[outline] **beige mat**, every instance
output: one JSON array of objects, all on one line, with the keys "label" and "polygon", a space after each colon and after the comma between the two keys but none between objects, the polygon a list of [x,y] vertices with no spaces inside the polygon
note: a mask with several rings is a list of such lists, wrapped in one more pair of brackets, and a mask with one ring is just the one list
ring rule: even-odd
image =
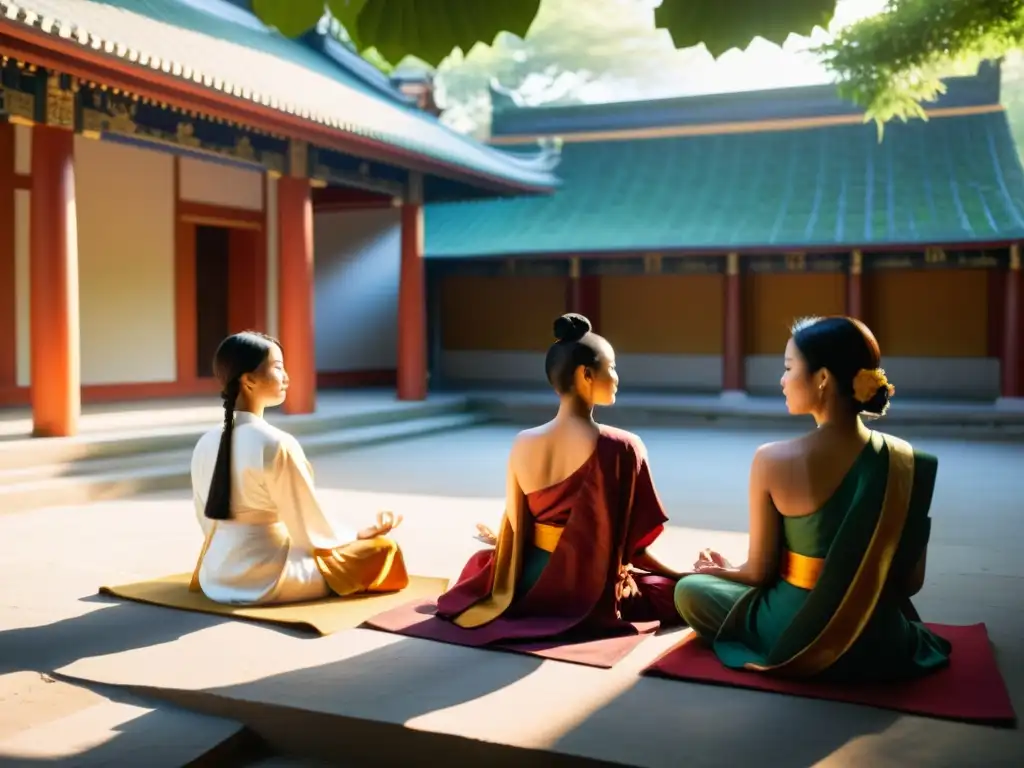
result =
[{"label": "beige mat", "polygon": [[410,585],[399,592],[383,594],[360,594],[344,598],[334,597],[316,601],[284,605],[251,607],[219,604],[208,599],[200,592],[189,591],[189,585],[192,574],[184,573],[125,585],[100,587],[99,593],[144,603],[183,610],[228,616],[235,618],[271,623],[326,635],[342,630],[355,628],[377,614],[416,599],[433,600],[447,589],[448,579],[410,575]]}]

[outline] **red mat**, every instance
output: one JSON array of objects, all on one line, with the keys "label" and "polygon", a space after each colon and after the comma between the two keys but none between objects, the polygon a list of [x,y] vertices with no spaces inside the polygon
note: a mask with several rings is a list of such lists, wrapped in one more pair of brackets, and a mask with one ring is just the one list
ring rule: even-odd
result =
[{"label": "red mat", "polygon": [[668,678],[759,690],[797,696],[853,703],[914,714],[960,721],[1013,727],[1016,723],[1015,712],[997,664],[984,624],[964,626],[928,624],[929,628],[952,643],[953,649],[948,667],[916,680],[894,684],[836,684],[787,680],[760,673],[730,669],[723,666],[710,648],[691,635],[644,670],[643,674]]},{"label": "red mat", "polygon": [[473,642],[472,630],[467,630],[435,617],[436,603],[422,600],[408,603],[373,617],[365,622],[365,626],[405,636],[467,647],[516,653],[600,668],[611,668],[660,627],[658,622],[634,623],[637,633],[592,639],[561,638],[538,641],[529,640],[481,645]]}]

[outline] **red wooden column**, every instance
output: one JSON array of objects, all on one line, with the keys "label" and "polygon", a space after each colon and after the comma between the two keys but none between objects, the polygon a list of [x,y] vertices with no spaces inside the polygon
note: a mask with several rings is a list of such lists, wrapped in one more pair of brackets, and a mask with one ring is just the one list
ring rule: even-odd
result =
[{"label": "red wooden column", "polygon": [[566,303],[567,311],[582,314],[588,318],[595,332],[600,333],[600,319],[601,285],[599,275],[581,275],[581,260],[577,257],[572,257],[570,261],[566,292]]},{"label": "red wooden column", "polygon": [[1002,397],[1007,398],[1015,398],[1024,396],[1021,379],[1021,344],[1024,340],[1021,336],[1021,261],[1019,244],[1013,244],[1010,249],[1009,269],[1006,274],[1002,363]]},{"label": "red wooden column", "polygon": [[30,341],[31,399],[33,414],[33,435],[43,437],[69,436],[77,434],[80,414],[80,362],[78,252],[74,167],[74,133],[66,128],[37,124],[33,129],[31,152],[32,177],[30,215]]},{"label": "red wooden column", "polygon": [[728,253],[726,263],[724,310],[723,361],[723,393],[743,393],[745,388],[742,293],[742,280],[739,255],[735,253]]},{"label": "red wooden column", "polygon": [[401,245],[398,308],[397,370],[397,395],[399,400],[420,401],[427,398],[426,293],[425,266],[423,257],[424,239],[424,219],[421,174],[411,173],[408,192],[401,209]]},{"label": "red wooden column", "polygon": [[850,256],[850,263],[847,278],[846,311],[847,316],[863,321],[862,279],[863,263],[863,258],[861,250],[853,250]]},{"label": "red wooden column", "polygon": [[278,270],[279,312],[278,331],[285,358],[285,364],[290,380],[288,396],[282,409],[289,414],[312,414],[316,407],[316,373],[315,350],[313,218],[310,184],[304,176],[285,176],[278,179],[277,194],[279,244],[278,253],[279,265]]}]

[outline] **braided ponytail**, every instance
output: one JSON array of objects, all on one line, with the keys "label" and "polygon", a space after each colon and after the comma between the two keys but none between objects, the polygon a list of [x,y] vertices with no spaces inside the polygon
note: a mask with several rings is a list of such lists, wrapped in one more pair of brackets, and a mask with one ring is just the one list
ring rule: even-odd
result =
[{"label": "braided ponytail", "polygon": [[227,384],[221,394],[224,408],[224,424],[204,514],[207,518],[218,520],[230,520],[232,450],[233,444],[234,411],[240,388],[240,381],[236,379]]},{"label": "braided ponytail", "polygon": [[204,513],[206,517],[215,520],[227,520],[231,519],[233,433],[235,407],[241,391],[243,375],[257,370],[267,358],[273,345],[281,346],[276,340],[263,334],[249,331],[227,337],[218,347],[213,364],[214,374],[223,387],[221,394],[224,410],[224,424]]}]

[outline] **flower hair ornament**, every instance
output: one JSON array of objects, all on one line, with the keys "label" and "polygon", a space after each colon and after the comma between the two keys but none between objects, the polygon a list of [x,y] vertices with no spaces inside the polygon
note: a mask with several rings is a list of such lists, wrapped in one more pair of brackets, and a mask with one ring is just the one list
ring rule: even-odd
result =
[{"label": "flower hair ornament", "polygon": [[854,378],[853,389],[855,399],[861,403],[866,403],[872,399],[882,387],[886,388],[891,398],[895,393],[895,387],[888,382],[884,369],[877,368],[875,369],[861,369]]}]

